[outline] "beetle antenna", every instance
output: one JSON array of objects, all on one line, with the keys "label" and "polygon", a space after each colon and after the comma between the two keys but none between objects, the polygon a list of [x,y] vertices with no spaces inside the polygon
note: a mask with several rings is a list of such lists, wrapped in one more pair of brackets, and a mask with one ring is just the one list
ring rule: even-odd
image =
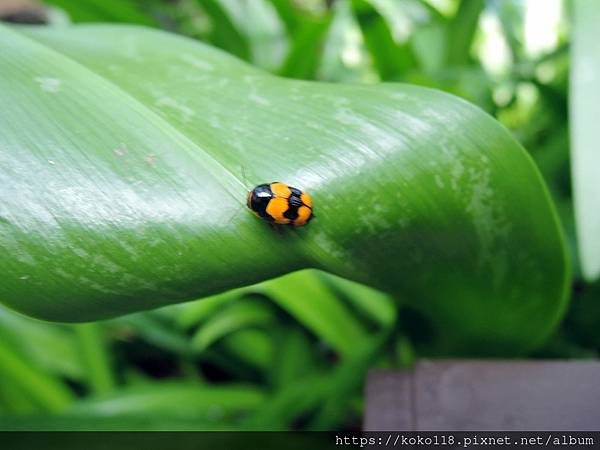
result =
[{"label": "beetle antenna", "polygon": [[244,186],[247,188],[245,189],[249,189],[249,186],[248,181],[246,177],[245,170],[243,165],[240,165],[243,180]]}]

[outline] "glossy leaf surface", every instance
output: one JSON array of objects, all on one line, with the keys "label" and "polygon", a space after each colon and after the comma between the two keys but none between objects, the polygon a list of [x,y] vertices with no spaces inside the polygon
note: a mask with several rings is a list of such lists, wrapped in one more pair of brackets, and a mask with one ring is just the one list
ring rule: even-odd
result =
[{"label": "glossy leaf surface", "polygon": [[[83,322],[213,294],[306,267],[314,267],[382,289],[418,310],[435,325],[436,352],[514,353],[537,344],[561,318],[568,279],[563,239],[545,187],[530,158],[504,128],[476,107],[440,92],[404,84],[369,86],[302,82],[276,78],[209,47],[165,33],[125,26],[79,26],[70,28],[13,30],[1,27],[0,78],[0,244],[1,300],[25,313],[52,320]],[[300,187],[313,195],[316,219],[306,228],[272,230],[246,210],[245,199],[249,185],[278,180]]]}]

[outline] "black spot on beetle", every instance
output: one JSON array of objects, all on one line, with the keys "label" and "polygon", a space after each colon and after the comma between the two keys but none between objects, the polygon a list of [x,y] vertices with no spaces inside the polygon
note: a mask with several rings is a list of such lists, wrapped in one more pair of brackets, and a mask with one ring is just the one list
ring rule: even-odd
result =
[{"label": "black spot on beetle", "polygon": [[303,203],[299,195],[293,192],[288,201],[289,207],[287,211],[283,214],[287,219],[295,220],[298,216],[298,211],[299,207],[303,205]]}]

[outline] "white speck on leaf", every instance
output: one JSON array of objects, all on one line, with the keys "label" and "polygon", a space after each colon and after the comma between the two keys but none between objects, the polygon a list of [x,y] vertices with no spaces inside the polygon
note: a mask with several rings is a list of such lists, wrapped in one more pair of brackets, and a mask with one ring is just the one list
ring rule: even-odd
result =
[{"label": "white speck on leaf", "polygon": [[101,269],[111,273],[118,273],[123,271],[122,268],[103,255],[94,255],[93,262]]},{"label": "white speck on leaf", "polygon": [[43,91],[51,93],[55,93],[59,91],[61,87],[62,82],[60,79],[49,77],[35,77],[35,80]]},{"label": "white speck on leaf", "polygon": [[409,224],[409,220],[408,219],[404,217],[401,217],[397,219],[396,224],[402,228],[404,228]]},{"label": "white speck on leaf", "polygon": [[145,162],[152,166],[154,166],[156,162],[156,155],[153,153],[149,153],[144,159]]},{"label": "white speck on leaf", "polygon": [[242,77],[243,82],[250,85],[254,85],[257,80],[257,76],[253,75],[246,75]]},{"label": "white speck on leaf", "polygon": [[342,108],[347,106],[351,103],[350,102],[346,97],[339,97],[335,99],[334,104],[337,108]]},{"label": "white speck on leaf", "polygon": [[220,122],[218,118],[214,116],[211,116],[209,119],[209,123],[211,127],[217,129],[221,129],[222,127]]},{"label": "white speck on leaf", "polygon": [[36,265],[37,261],[36,260],[31,254],[21,251],[20,251],[16,253],[16,260],[21,263],[32,266]]},{"label": "white speck on leaf", "polygon": [[121,47],[122,49],[122,54],[128,59],[136,61],[141,61],[138,50],[137,40],[134,35],[127,35],[122,41]]},{"label": "white speck on leaf", "polygon": [[362,229],[366,229],[371,233],[377,233],[390,227],[390,224],[385,217],[380,214],[371,212],[362,215],[360,221],[361,227],[357,228],[357,231],[362,231]]},{"label": "white speck on leaf", "polygon": [[459,159],[455,159],[451,169],[451,173],[452,179],[451,183],[454,190],[457,190],[459,185],[460,185],[460,180],[464,172],[464,167],[462,163]]},{"label": "white speck on leaf", "polygon": [[405,100],[407,96],[405,93],[399,92],[395,92],[390,94],[391,97],[397,100]]},{"label": "white speck on leaf", "polygon": [[502,245],[508,234],[510,227],[506,220],[502,211],[494,200],[494,191],[491,185],[491,172],[489,168],[471,169],[469,172],[469,181],[470,193],[467,197],[466,210],[470,215],[477,234],[482,247],[480,259],[480,264],[493,263],[492,266],[497,266],[497,263],[503,255]]},{"label": "white speck on leaf", "polygon": [[82,249],[78,248],[74,248],[73,251],[74,253],[82,258],[87,258],[89,255],[90,254],[86,251]]},{"label": "white speck on leaf", "polygon": [[127,147],[125,143],[121,143],[118,147],[113,150],[113,153],[118,156],[124,156],[124,155],[127,151]]},{"label": "white speck on leaf", "polygon": [[185,62],[199,69],[207,71],[214,71],[214,66],[208,62],[204,60],[198,58],[193,55],[186,53],[187,54],[182,54],[180,58]]},{"label": "white speck on leaf", "polygon": [[192,117],[196,114],[192,109],[182,104],[176,100],[170,97],[161,97],[154,103],[159,107],[165,106],[170,108],[180,113],[182,121],[186,122],[190,121]]},{"label": "white speck on leaf", "polygon": [[249,97],[249,99],[253,102],[257,104],[264,105],[266,106],[271,104],[271,102],[267,99],[255,93],[252,93]]},{"label": "white speck on leaf", "polygon": [[435,181],[437,186],[442,189],[444,188],[444,183],[440,175],[438,174],[436,174],[435,177]]},{"label": "white speck on leaf", "polygon": [[65,279],[72,279],[73,277],[73,275],[60,268],[56,268],[53,272],[60,277],[64,278]]},{"label": "white speck on leaf", "polygon": [[341,248],[334,244],[325,233],[316,233],[314,236],[314,242],[323,250],[334,258],[343,259],[345,255]]}]

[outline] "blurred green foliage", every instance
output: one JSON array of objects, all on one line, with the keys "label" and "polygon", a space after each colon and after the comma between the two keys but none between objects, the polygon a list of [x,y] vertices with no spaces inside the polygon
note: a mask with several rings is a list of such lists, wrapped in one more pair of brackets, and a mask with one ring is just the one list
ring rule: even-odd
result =
[{"label": "blurred green foliage", "polygon": [[[365,373],[369,367],[409,367],[419,355],[412,349],[428,339],[430,328],[415,312],[398,305],[396,300],[364,286],[314,271],[306,271],[202,300],[94,324],[68,325],[42,323],[0,308],[0,429],[356,429],[360,427]],[[439,1],[413,0],[147,0],[50,0],[45,2],[65,12],[72,21],[121,22],[156,26],[202,40],[277,74],[298,79],[364,83],[387,81],[414,83],[439,88],[475,103],[505,124],[532,154],[551,191],[569,240],[573,261],[577,261],[570,184],[567,94],[569,59],[568,11],[565,6],[563,26],[552,49],[534,56],[527,51],[524,36],[524,2],[517,0],[485,0]],[[557,334],[531,357],[597,357],[600,346],[600,287],[582,282],[577,265],[570,312]],[[482,24],[497,24],[496,38],[504,43],[508,56],[503,67],[491,69],[482,58],[490,35]]]}]

